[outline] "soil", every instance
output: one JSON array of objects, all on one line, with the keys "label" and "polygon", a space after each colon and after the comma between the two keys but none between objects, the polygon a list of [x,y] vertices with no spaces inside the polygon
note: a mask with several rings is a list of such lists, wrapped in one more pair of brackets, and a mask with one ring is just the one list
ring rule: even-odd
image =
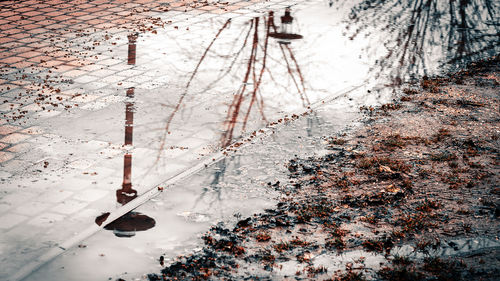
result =
[{"label": "soil", "polygon": [[[233,228],[219,224],[204,235],[204,249],[189,256],[180,257],[174,262],[166,265],[160,274],[149,274],[149,280],[233,280],[237,279],[336,280],[500,280],[500,256],[498,247],[485,249],[458,256],[439,256],[425,255],[431,250],[445,246],[444,240],[484,237],[497,241],[500,231],[499,139],[500,135],[499,95],[500,71],[499,56],[487,60],[472,64],[465,70],[442,77],[429,78],[425,77],[415,84],[405,85],[393,102],[377,107],[362,107],[365,117],[359,128],[333,136],[325,136],[330,153],[320,158],[293,159],[287,164],[290,174],[288,183],[269,183],[269,187],[280,191],[282,195],[276,207],[240,221]],[[331,272],[314,261],[321,256],[355,252],[381,255],[384,261],[376,266],[365,264],[366,256],[345,264],[342,269]],[[411,245],[422,257],[392,255],[390,250],[402,245]],[[293,272],[279,273],[287,262],[295,265]]]}]

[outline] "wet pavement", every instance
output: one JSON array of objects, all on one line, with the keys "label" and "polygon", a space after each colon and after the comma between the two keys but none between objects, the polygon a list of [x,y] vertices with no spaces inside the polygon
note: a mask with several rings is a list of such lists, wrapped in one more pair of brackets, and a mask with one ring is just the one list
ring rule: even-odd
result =
[{"label": "wet pavement", "polygon": [[[304,156],[320,155],[325,152],[322,148],[326,141],[321,137],[321,133],[340,130],[345,123],[357,116],[355,107],[347,107],[352,111],[340,110],[333,114],[328,111],[313,117],[298,121],[284,128],[276,129],[273,134],[245,147],[227,158],[190,177],[188,182],[181,182],[171,186],[161,194],[135,210],[156,219],[156,226],[144,232],[137,231],[132,238],[117,239],[116,232],[110,231],[101,232],[83,242],[84,247],[76,247],[59,257],[32,276],[29,280],[44,280],[50,276],[54,280],[84,280],[89,277],[89,268],[80,266],[83,260],[89,265],[98,265],[105,261],[107,265],[91,271],[90,279],[97,280],[123,278],[130,281],[150,272],[157,272],[161,267],[158,258],[163,255],[166,263],[179,255],[198,249],[201,242],[200,236],[211,226],[220,222],[233,224],[241,218],[274,206],[277,193],[270,185],[279,181],[286,182],[288,171],[285,164],[293,155]],[[129,264],[137,259],[140,263]]]},{"label": "wet pavement", "polygon": [[[69,248],[67,252],[29,278],[75,279],[86,271],[93,272],[95,279],[121,276],[126,271],[136,277],[158,268],[157,258],[162,254],[169,258],[197,247],[201,233],[217,221],[235,221],[235,214],[246,216],[273,205],[274,194],[265,185],[286,176],[285,162],[297,154],[305,156],[320,153],[323,145],[321,137],[340,130],[356,119],[359,106],[381,103],[392,99],[393,89],[380,86],[398,84],[418,76],[437,74],[439,66],[459,67],[472,60],[498,52],[498,44],[493,43],[498,30],[495,19],[475,1],[468,7],[476,25],[467,28],[466,19],[450,16],[450,29],[423,31],[415,32],[396,28],[378,30],[380,18],[368,14],[377,10],[352,8],[353,3],[315,1],[215,2],[131,1],[94,1],[65,4],[61,1],[5,1],[1,4],[0,71],[1,106],[0,136],[0,230],[1,276],[20,278]],[[394,24],[401,24],[415,16],[402,11]],[[102,230],[106,225],[135,207],[134,213],[106,227],[112,231]],[[436,42],[425,38],[446,34],[452,33],[446,41]],[[103,262],[107,263],[106,270],[89,270]],[[394,48],[394,42],[407,43],[404,48]],[[444,7],[431,7],[430,15]],[[137,268],[129,268],[131,259]]]}]

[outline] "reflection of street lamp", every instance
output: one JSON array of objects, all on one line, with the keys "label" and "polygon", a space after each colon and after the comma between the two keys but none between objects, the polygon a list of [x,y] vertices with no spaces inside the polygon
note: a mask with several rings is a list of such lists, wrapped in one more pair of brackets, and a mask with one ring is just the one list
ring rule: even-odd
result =
[{"label": "reflection of street lamp", "polygon": [[[105,223],[105,229],[112,230],[117,237],[131,237],[135,235],[136,231],[145,231],[155,226],[155,220],[141,213],[132,211],[111,222],[106,221],[111,213],[104,213],[96,218],[95,221],[99,226]],[[116,201],[122,205],[124,205],[137,198],[137,191],[132,188],[132,154],[128,152],[124,154],[124,160],[123,181],[121,189],[116,190]],[[124,146],[133,146],[133,138],[134,104],[132,100],[126,101],[125,116],[125,135]],[[132,34],[128,36],[129,43],[128,48],[128,59],[127,63],[130,65],[135,65],[136,61],[136,41],[138,37],[138,34]],[[134,98],[134,88],[132,87],[126,90],[126,94],[127,98],[132,99]]]},{"label": "reflection of street lamp", "polygon": [[116,237],[130,237],[135,236],[136,231],[144,231],[153,228],[155,225],[155,220],[152,218],[138,212],[129,212],[118,219],[110,223],[104,227],[107,230],[112,230]]},{"label": "reflection of street lamp", "polygon": [[[290,44],[292,40],[301,39],[304,37],[303,36],[299,34],[293,33],[293,28],[292,24],[294,19],[291,15],[291,10],[290,8],[286,8],[283,16],[281,16],[281,22],[280,31],[278,32],[273,32],[269,34],[269,36],[278,39],[278,43],[283,44]],[[270,12],[270,20],[272,25],[274,26],[274,23],[273,12]]]},{"label": "reflection of street lamp", "polygon": [[128,64],[131,65],[135,65],[136,61],[136,42],[138,38],[138,34],[136,33],[135,33],[127,36],[128,40],[129,40],[128,49]]},{"label": "reflection of street lamp", "polygon": [[[137,231],[144,231],[153,228],[155,225],[155,220],[152,218],[138,212],[134,212],[132,211],[109,223],[105,224],[104,229],[108,230],[112,230],[116,237],[133,237]],[[96,224],[101,225],[105,223],[110,214],[109,212],[102,214],[95,219]]]},{"label": "reflection of street lamp", "polygon": [[[107,224],[104,228],[107,230],[112,230],[117,237],[131,237],[135,235],[136,231],[145,231],[155,226],[155,220],[143,214],[136,212],[130,212]],[[121,189],[116,190],[116,199],[119,204],[124,205],[135,199],[138,196],[137,191],[132,188],[132,154],[127,152],[124,156],[123,183]],[[125,145],[133,145],[133,125],[134,103],[130,101],[126,103],[125,116],[126,114],[125,126]],[[110,214],[109,212],[97,217],[95,221],[98,225],[102,225],[106,221]],[[129,88],[126,93],[127,97],[132,99],[134,96],[134,88]],[[135,46],[132,54],[134,63],[135,61]],[[130,48],[129,49],[129,62],[131,61]]]}]

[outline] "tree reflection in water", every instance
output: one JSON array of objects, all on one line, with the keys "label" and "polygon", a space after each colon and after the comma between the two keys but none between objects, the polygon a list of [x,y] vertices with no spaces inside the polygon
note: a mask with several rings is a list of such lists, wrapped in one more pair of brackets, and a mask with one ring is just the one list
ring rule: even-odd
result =
[{"label": "tree reflection in water", "polygon": [[386,54],[376,61],[373,70],[376,76],[387,75],[399,84],[406,78],[424,75],[429,75],[430,65],[435,63],[439,56],[445,56],[445,60],[439,62],[441,66],[462,67],[473,61],[494,55],[499,51],[500,24],[498,21],[499,1],[491,0],[452,0],[448,1],[428,0],[366,0],[352,7],[347,23],[347,35],[352,39],[366,35],[369,41],[374,38],[379,41],[367,45],[365,50],[368,55],[373,54],[381,44],[388,50]]},{"label": "tree reflection in water", "polygon": [[[262,121],[267,124],[264,108],[264,97],[261,92],[261,85],[266,84],[273,84],[278,88],[283,88],[288,91],[292,90],[285,83],[285,78],[292,82],[293,87],[297,92],[304,108],[311,104],[306,94],[306,88],[304,84],[304,78],[296,58],[290,45],[274,42],[270,43],[271,33],[278,31],[274,21],[274,12],[269,12],[267,16],[257,17],[242,25],[241,32],[234,39],[229,49],[219,50],[216,40],[220,41],[221,34],[230,27],[231,20],[226,21],[220,28],[203,51],[183,88],[183,91],[166,121],[159,150],[163,151],[167,146],[168,133],[173,122],[188,95],[196,96],[201,93],[212,91],[220,84],[228,83],[226,81],[240,79],[240,83],[234,84],[233,94],[228,105],[227,113],[223,125],[223,132],[220,138],[220,147],[224,148],[231,144],[235,136],[235,129],[240,130],[242,135],[247,129],[247,124],[251,117],[252,111],[256,109]],[[216,75],[216,78],[211,81],[196,81],[197,86],[205,85],[201,91],[191,89],[200,72],[206,72],[214,61],[224,65]],[[268,51],[272,48],[279,50],[280,58],[272,57]],[[272,67],[267,66],[269,58],[274,63]],[[274,93],[265,93],[269,95]]]},{"label": "tree reflection in water", "polygon": [[[346,35],[352,40],[366,38],[364,55],[369,58],[378,58],[372,64],[371,75],[375,78],[386,77],[397,86],[409,78],[435,74],[441,65],[447,70],[453,67],[462,67],[472,61],[493,55],[499,51],[499,24],[498,20],[499,2],[488,0],[452,0],[448,1],[426,0],[360,0],[356,5],[349,1],[328,1],[328,6],[333,7],[353,5],[346,21],[347,29]],[[242,34],[246,36],[242,46],[236,54],[240,57],[245,50],[249,55],[241,87],[237,90],[229,107],[220,143],[220,147],[226,147],[232,142],[234,133],[238,125],[244,132],[251,109],[256,106],[263,120],[267,120],[263,109],[265,97],[260,94],[259,89],[263,83],[276,82],[272,74],[278,69],[270,69],[266,64],[269,52],[268,48],[278,47],[284,67],[293,88],[299,95],[305,109],[309,104],[304,83],[305,78],[302,74],[293,52],[288,44],[269,44],[269,34],[277,31],[273,13],[269,13],[267,18],[256,18],[249,23],[249,28]],[[210,185],[212,191],[220,192],[217,187],[219,180],[223,175],[231,161],[221,161]],[[228,68],[222,75],[228,74],[237,59],[236,55]],[[261,37],[258,28],[266,29],[265,35]],[[267,80],[263,82],[263,73],[268,73]],[[220,200],[220,194],[215,196]]]},{"label": "tree reflection in water", "polygon": [[[278,31],[275,21],[273,12],[269,12],[267,16],[256,17],[243,26],[243,32],[239,34],[245,38],[240,41],[241,46],[236,47],[237,51],[230,54],[217,54],[220,58],[228,61],[228,67],[213,81],[209,83],[205,91],[209,90],[233,70],[236,61],[247,55],[245,60],[246,64],[241,73],[242,81],[239,87],[235,92],[229,105],[223,125],[224,126],[219,143],[220,148],[225,148],[232,144],[235,138],[235,131],[239,130],[241,135],[247,130],[247,126],[252,110],[257,110],[263,122],[268,123],[264,110],[265,96],[261,92],[261,85],[265,83],[276,82],[274,77],[288,77],[298,94],[298,99],[304,108],[310,107],[310,102],[307,96],[303,75],[289,42],[283,42],[271,40],[272,34]],[[222,200],[219,184],[227,169],[227,165],[231,165],[231,170],[237,170],[240,165],[239,156],[234,156],[229,159],[224,159],[217,163],[216,169],[208,187],[204,189],[194,204],[195,209],[200,201],[209,201],[208,208],[212,208],[214,203]],[[270,57],[269,52],[271,48],[279,50],[282,68],[270,68],[267,63],[270,58],[275,62],[280,60]],[[227,27],[227,22],[219,31],[208,46],[197,65],[191,77],[190,82],[194,78],[202,62],[215,41],[219,36],[222,30]],[[286,12],[290,13],[288,7]]]}]

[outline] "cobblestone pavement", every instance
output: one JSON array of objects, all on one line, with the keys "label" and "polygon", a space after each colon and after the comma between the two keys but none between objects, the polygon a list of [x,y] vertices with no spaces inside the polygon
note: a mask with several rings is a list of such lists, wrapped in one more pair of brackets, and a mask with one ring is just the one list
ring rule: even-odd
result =
[{"label": "cobblestone pavement", "polygon": [[[213,113],[198,114],[191,109],[204,101],[197,101],[183,107],[182,114],[193,114],[193,124],[204,119],[202,126],[185,126],[184,122],[173,124],[168,130],[168,143],[161,142],[169,114],[164,109],[175,108],[179,93],[165,99],[164,94],[179,91],[183,89],[168,72],[180,71],[188,74],[196,65],[197,58],[182,65],[168,66],[159,57],[168,56],[168,48],[179,44],[158,39],[160,34],[198,43],[207,43],[228,18],[250,19],[272,8],[284,8],[295,3],[290,1],[232,1],[222,2],[190,1],[127,0],[123,1],[1,1],[0,8],[0,217],[0,279],[4,280],[21,269],[28,263],[43,259],[43,254],[91,226],[97,216],[120,206],[115,189],[132,181],[131,162],[134,154],[134,191],[138,194],[195,164],[220,145],[220,120],[226,113],[213,107]],[[185,50],[186,58],[200,56],[199,51]],[[158,144],[168,146],[160,156]],[[135,139],[132,147],[132,127],[135,127]],[[211,30],[207,36],[203,30]],[[157,163],[169,163],[162,166]]]}]

